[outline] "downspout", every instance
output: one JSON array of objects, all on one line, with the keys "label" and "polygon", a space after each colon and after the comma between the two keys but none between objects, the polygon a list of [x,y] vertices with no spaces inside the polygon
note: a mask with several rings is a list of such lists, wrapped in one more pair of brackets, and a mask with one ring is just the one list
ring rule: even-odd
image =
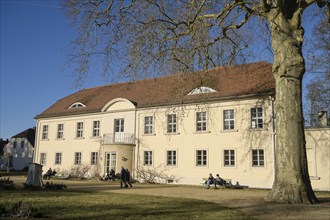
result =
[{"label": "downspout", "polygon": [[132,171],[132,178],[135,179],[136,161],[136,152],[137,142],[137,138],[136,131],[137,131],[136,127],[136,123],[137,109],[135,105],[134,118],[134,135],[135,147],[133,147],[133,157],[132,161],[133,160],[131,169]]},{"label": "downspout", "polygon": [[39,153],[38,155],[39,149],[39,126],[40,122],[37,118],[36,123],[35,138],[34,154],[33,161],[34,163],[38,163],[37,162],[39,158],[38,157]]},{"label": "downspout", "polygon": [[138,123],[135,124],[136,136],[136,154],[135,163],[136,163],[135,168],[136,178],[134,179],[138,179],[139,178],[138,174],[139,164],[140,145],[139,137],[140,133],[139,135],[140,118],[137,112],[137,108],[136,111],[135,121]]},{"label": "downspout", "polygon": [[274,102],[274,98],[271,96],[269,96],[270,101],[271,105],[271,142],[273,161],[273,181],[271,182],[274,182],[275,178],[275,167],[276,169],[275,160],[276,155],[275,152],[276,145],[275,142],[276,135],[275,124],[275,119]]}]

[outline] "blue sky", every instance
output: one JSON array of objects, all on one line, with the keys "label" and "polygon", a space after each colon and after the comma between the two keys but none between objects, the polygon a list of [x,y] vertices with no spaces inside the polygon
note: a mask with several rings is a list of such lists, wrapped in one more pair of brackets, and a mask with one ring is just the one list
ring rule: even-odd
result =
[{"label": "blue sky", "polygon": [[[1,75],[0,82],[0,138],[9,138],[26,129],[35,126],[35,122],[34,117],[43,111],[59,99],[68,95],[78,90],[73,88],[73,77],[65,67],[65,49],[68,45],[74,34],[73,30],[69,25],[60,7],[60,1],[52,0],[53,1],[0,0],[1,6],[1,54],[0,71]],[[83,86],[89,87],[103,84],[102,79],[94,78]]]},{"label": "blue sky", "polygon": [[[65,67],[66,63],[65,58],[65,51],[74,36],[74,29],[69,26],[69,22],[64,16],[62,9],[60,7],[60,0],[0,0],[1,6],[1,36],[0,85],[0,138],[9,138],[26,129],[35,126],[35,122],[34,117],[49,107],[58,100],[81,89],[73,88],[74,79],[69,69]],[[107,83],[101,74],[93,74],[93,76],[88,78],[85,82],[84,87],[89,87],[106,84]]]}]

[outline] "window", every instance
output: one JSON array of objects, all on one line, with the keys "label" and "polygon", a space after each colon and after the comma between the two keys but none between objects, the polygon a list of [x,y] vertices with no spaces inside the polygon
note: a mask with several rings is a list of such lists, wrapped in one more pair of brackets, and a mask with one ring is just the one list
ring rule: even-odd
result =
[{"label": "window", "polygon": [[83,136],[83,122],[78,122],[77,125],[77,132],[76,137],[78,138],[82,138]]},{"label": "window", "polygon": [[43,125],[42,134],[42,138],[43,140],[48,139],[48,125]]},{"label": "window", "polygon": [[153,118],[152,116],[148,116],[144,118],[145,125],[144,130],[144,134],[152,134],[153,132]]},{"label": "window", "polygon": [[206,131],[207,129],[207,116],[206,112],[197,112],[196,115],[196,130],[197,132]]},{"label": "window", "polygon": [[97,165],[98,163],[98,152],[91,152],[91,165]]},{"label": "window", "polygon": [[108,173],[109,173],[111,169],[116,170],[116,153],[112,152],[107,152],[105,155],[105,172]]},{"label": "window", "polygon": [[255,167],[263,167],[264,165],[264,150],[262,149],[253,149],[252,152],[252,166]]},{"label": "window", "polygon": [[20,148],[23,149],[24,149],[25,143],[25,141],[23,139],[20,143]]},{"label": "window", "polygon": [[63,139],[64,125],[65,124],[58,124],[57,129],[57,139]]},{"label": "window", "polygon": [[114,123],[115,121],[115,132],[124,132],[124,119],[115,119]]},{"label": "window", "polygon": [[144,151],[144,165],[146,165],[151,166],[152,164],[152,151]]},{"label": "window", "polygon": [[13,143],[13,149],[16,149],[17,147],[17,142],[15,140]]},{"label": "window", "polygon": [[167,151],[167,166],[176,166],[176,163],[177,155],[175,150],[169,150],[171,151]]},{"label": "window", "polygon": [[224,128],[222,129],[227,130],[233,130],[235,127],[235,119],[234,110],[232,109],[230,110],[225,110],[223,111],[224,123]]},{"label": "window", "polygon": [[235,166],[235,150],[224,150],[224,166]]},{"label": "window", "polygon": [[60,165],[62,160],[62,153],[56,153],[55,156],[55,165]]},{"label": "window", "polygon": [[80,152],[75,152],[75,157],[74,164],[77,165],[81,164],[81,159],[82,153]]},{"label": "window", "polygon": [[176,114],[169,114],[167,117],[167,133],[176,133],[177,131],[177,118]]},{"label": "window", "polygon": [[67,109],[76,108],[82,108],[87,106],[79,102],[78,102],[73,104]]},{"label": "window", "polygon": [[263,109],[260,107],[256,108],[251,108],[251,128],[254,129],[259,128],[263,128]]},{"label": "window", "polygon": [[40,164],[42,165],[46,165],[46,153],[40,153]]},{"label": "window", "polygon": [[208,93],[217,92],[217,91],[211,88],[202,86],[202,87],[195,88],[195,89],[191,91],[188,95],[200,94],[204,94]]},{"label": "window", "polygon": [[100,121],[93,121],[93,137],[97,137],[100,136]]},{"label": "window", "polygon": [[196,166],[207,166],[207,151],[205,150],[197,150],[196,153]]}]

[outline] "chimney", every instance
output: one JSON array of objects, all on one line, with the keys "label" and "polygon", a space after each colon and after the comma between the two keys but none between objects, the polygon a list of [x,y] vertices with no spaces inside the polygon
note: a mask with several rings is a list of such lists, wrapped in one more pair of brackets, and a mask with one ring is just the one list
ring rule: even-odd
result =
[{"label": "chimney", "polygon": [[319,125],[323,127],[329,126],[328,125],[327,111],[321,111],[318,113],[318,117]]}]

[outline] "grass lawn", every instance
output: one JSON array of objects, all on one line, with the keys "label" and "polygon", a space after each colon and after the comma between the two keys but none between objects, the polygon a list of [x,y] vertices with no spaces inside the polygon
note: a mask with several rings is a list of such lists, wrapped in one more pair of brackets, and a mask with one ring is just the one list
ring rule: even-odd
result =
[{"label": "grass lawn", "polygon": [[179,198],[171,198],[154,196],[136,195],[122,194],[107,192],[92,192],[64,190],[43,190],[35,191],[19,189],[13,190],[0,190],[0,215],[4,212],[3,208],[9,208],[19,201],[21,201],[25,204],[31,204],[41,218],[48,219],[116,219],[253,219],[253,218],[236,209],[221,206],[217,204],[200,200]]}]

